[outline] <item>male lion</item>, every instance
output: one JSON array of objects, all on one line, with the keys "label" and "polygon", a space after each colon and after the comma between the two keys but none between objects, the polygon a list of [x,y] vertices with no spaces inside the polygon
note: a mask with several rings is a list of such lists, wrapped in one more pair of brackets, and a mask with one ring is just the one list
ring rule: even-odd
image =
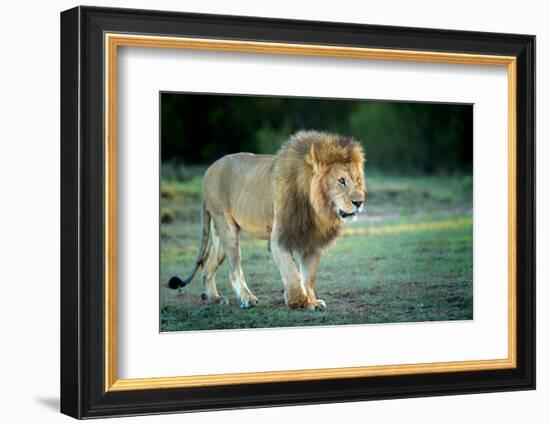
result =
[{"label": "male lion", "polygon": [[[242,309],[257,304],[257,299],[245,281],[241,266],[239,235],[241,230],[259,238],[269,240],[270,249],[282,276],[285,304],[292,309],[303,307],[308,309],[325,308],[326,304],[314,294],[316,274],[322,252],[337,236],[345,223],[354,221],[364,205],[365,192],[363,151],[359,143],[350,138],[334,134],[311,131],[303,131],[295,134],[284,144],[276,155],[257,155],[249,153],[239,153],[224,156],[209,167],[204,176],[202,190],[203,198],[201,212],[202,231],[199,251],[192,272],[184,280],[173,276],[168,284],[174,290],[190,283],[200,266],[202,270],[204,298],[210,302],[227,303],[227,298],[218,295],[214,275],[227,256],[229,263],[231,283]],[[299,259],[299,272],[293,258],[293,253]]]}]

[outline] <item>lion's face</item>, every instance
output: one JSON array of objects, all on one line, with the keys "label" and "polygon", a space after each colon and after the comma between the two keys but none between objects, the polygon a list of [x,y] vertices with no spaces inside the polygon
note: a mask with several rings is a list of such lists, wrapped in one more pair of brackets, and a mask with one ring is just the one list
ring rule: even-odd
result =
[{"label": "lion's face", "polygon": [[324,201],[321,206],[317,203],[317,211],[320,207],[326,210],[321,212],[334,217],[347,223],[355,221],[358,213],[362,211],[365,201],[365,186],[363,168],[355,164],[347,164],[337,163],[321,167],[318,171],[317,178],[314,178],[312,183],[317,186],[317,190],[312,190],[312,193],[324,193]]}]

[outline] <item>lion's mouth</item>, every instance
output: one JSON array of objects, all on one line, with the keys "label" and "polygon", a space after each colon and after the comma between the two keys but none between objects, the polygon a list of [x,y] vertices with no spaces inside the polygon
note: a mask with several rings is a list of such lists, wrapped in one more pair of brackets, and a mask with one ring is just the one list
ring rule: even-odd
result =
[{"label": "lion's mouth", "polygon": [[338,209],[338,213],[341,218],[345,220],[349,218],[352,218],[356,216],[356,212],[347,213],[344,211],[340,209]]}]

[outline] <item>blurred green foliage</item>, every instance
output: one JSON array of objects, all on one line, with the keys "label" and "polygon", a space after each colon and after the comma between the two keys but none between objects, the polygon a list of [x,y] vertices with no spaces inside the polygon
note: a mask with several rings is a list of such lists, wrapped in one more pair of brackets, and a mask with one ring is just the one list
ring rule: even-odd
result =
[{"label": "blurred green foliage", "polygon": [[206,164],[228,153],[243,151],[259,153],[275,153],[281,144],[294,132],[303,129],[310,129],[335,132],[354,137],[364,144],[369,169],[402,173],[443,173],[470,172],[472,168],[473,109],[471,105],[410,102],[347,100],[253,96],[168,93],[161,93],[161,149],[163,162],[171,162],[177,164]]}]

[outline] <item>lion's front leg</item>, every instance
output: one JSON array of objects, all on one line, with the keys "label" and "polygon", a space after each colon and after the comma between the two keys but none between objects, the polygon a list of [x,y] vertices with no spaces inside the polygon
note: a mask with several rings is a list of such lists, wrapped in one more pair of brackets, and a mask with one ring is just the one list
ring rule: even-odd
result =
[{"label": "lion's front leg", "polygon": [[302,285],[306,290],[307,297],[304,307],[310,310],[321,309],[326,308],[326,303],[322,300],[316,298],[315,293],[316,276],[320,260],[320,254],[315,253],[313,254],[306,254],[301,256],[300,261],[300,269]]},{"label": "lion's front leg", "polygon": [[283,247],[280,246],[277,240],[278,238],[276,232],[273,232],[270,245],[271,251],[276,264],[279,269],[284,286],[284,295],[285,303],[289,308],[296,309],[305,305],[307,297],[306,289],[302,284],[298,270],[290,252],[286,251]]}]

